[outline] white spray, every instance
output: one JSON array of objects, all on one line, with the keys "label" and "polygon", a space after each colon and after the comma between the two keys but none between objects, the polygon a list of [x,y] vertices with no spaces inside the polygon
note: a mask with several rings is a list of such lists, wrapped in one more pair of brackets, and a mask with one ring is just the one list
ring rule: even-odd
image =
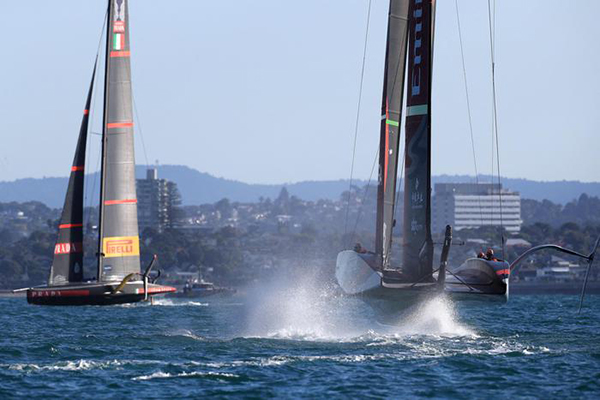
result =
[{"label": "white spray", "polygon": [[390,325],[383,325],[377,322],[375,313],[363,302],[359,298],[343,296],[338,288],[321,284],[313,275],[305,274],[302,278],[291,280],[286,278],[274,279],[262,283],[248,292],[247,302],[246,325],[243,336],[299,340],[346,341],[362,340],[367,336],[371,338],[378,337],[417,335],[456,336],[475,335],[472,331],[458,322],[452,302],[444,297],[430,299],[419,305],[409,314],[402,317],[396,322]]}]

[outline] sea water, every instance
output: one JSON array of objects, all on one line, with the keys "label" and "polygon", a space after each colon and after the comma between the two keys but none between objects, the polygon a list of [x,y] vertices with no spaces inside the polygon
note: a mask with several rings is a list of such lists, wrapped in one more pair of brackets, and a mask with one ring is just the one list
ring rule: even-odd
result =
[{"label": "sea water", "polygon": [[23,298],[0,299],[0,398],[24,397],[145,398],[209,397],[370,398],[513,398],[600,398],[600,296],[588,296],[582,314],[577,316],[578,297],[572,296],[513,296],[506,305],[485,305],[455,303],[445,298],[430,299],[394,322],[380,323],[369,307],[358,299],[343,296],[336,289],[299,282],[291,285],[260,285],[235,295],[194,300],[160,299],[152,307],[148,304],[102,307],[45,307],[28,305]]}]

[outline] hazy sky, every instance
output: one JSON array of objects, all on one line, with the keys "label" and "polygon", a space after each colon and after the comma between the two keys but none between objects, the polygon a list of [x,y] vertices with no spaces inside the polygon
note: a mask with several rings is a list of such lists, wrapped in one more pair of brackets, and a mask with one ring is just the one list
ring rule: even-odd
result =
[{"label": "hazy sky", "polygon": [[[130,0],[134,95],[149,163],[183,164],[214,175],[254,183],[274,183],[345,178],[349,176],[368,0],[169,0]],[[543,180],[600,181],[600,23],[600,0],[497,0],[496,67],[501,173],[506,176]],[[4,51],[0,65],[0,181],[27,177],[66,176],[69,171],[106,6],[104,0],[3,1],[0,28]],[[439,0],[436,26],[433,107],[433,174],[474,174],[458,36],[455,0]],[[459,0],[479,173],[492,172],[492,104],[487,2],[483,0]],[[355,177],[368,178],[377,148],[388,0],[373,0]],[[98,136],[93,136],[88,170],[98,166]],[[146,161],[138,128],[136,154],[139,165]],[[93,118],[93,131],[100,132],[101,112]]]}]

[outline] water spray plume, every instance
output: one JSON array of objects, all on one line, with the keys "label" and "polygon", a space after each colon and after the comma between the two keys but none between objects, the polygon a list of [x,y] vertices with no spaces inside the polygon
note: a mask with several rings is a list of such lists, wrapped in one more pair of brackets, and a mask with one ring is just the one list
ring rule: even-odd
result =
[{"label": "water spray plume", "polygon": [[476,335],[472,330],[458,322],[458,317],[454,305],[451,300],[444,296],[439,296],[423,302],[417,306],[416,310],[400,321],[400,332],[408,334],[419,335],[458,336],[471,336]]},{"label": "water spray plume", "polygon": [[391,336],[427,335],[444,336],[474,336],[473,331],[458,322],[452,302],[443,296],[425,301],[408,313],[396,319],[394,323],[385,325],[378,323],[376,314],[360,298],[343,296],[334,286],[327,286],[310,275],[294,280],[283,278],[275,279],[263,283],[248,292],[246,316],[247,320],[243,336],[294,340],[351,341],[362,340],[367,336],[373,339]]}]

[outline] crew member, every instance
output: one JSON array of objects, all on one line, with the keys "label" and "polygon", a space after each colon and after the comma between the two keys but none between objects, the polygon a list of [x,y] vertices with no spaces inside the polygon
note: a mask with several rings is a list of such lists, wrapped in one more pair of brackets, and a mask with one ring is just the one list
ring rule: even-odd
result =
[{"label": "crew member", "polygon": [[362,254],[367,253],[367,250],[363,248],[361,244],[358,242],[357,242],[354,247],[354,252]]},{"label": "crew member", "polygon": [[498,261],[496,257],[494,256],[494,252],[492,248],[488,248],[486,252],[485,258],[490,261]]}]

